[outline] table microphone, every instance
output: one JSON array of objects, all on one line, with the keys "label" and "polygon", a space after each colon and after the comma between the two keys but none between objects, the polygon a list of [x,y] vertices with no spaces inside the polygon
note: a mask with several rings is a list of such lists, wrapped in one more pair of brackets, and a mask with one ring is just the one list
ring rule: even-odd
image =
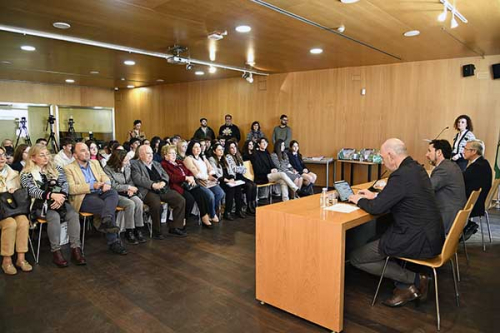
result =
[{"label": "table microphone", "polygon": [[434,140],[438,139],[443,132],[449,129],[449,126],[445,126],[447,127],[443,128],[443,130],[438,134]]},{"label": "table microphone", "polygon": [[376,180],[368,189],[369,191],[374,192],[379,192],[382,190],[374,188],[374,185],[386,174],[388,170],[386,169],[382,174],[379,179]]}]

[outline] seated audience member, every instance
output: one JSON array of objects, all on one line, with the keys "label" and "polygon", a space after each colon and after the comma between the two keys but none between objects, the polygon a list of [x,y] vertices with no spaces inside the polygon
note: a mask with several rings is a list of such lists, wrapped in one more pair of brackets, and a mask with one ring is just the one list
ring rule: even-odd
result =
[{"label": "seated audience member", "polygon": [[[177,134],[175,135],[170,138],[170,142],[172,145],[176,145],[177,143],[178,142],[182,140],[181,136]],[[165,141],[167,141],[166,139]]]},{"label": "seated audience member", "polygon": [[223,217],[227,220],[235,220],[232,216],[233,200],[236,202],[235,213],[236,217],[244,218],[246,217],[242,211],[243,201],[242,199],[241,186],[230,186],[235,184],[235,175],[229,175],[227,171],[227,166],[224,155],[224,147],[217,142],[212,148],[212,156],[209,160],[213,170],[215,171],[215,175],[218,179],[218,181],[226,196],[224,213]]},{"label": "seated audience member", "polygon": [[247,140],[244,144],[242,151],[242,155],[243,161],[250,161],[253,153],[254,152],[254,148],[257,143],[255,143],[251,140]]},{"label": "seated audience member", "polygon": [[13,162],[14,148],[12,140],[8,139],[4,139],[2,142],[2,147],[4,148],[6,155],[6,163],[10,166]]},{"label": "seated audience member", "polygon": [[465,191],[465,187],[462,172],[460,168],[457,164],[450,160],[451,156],[451,146],[447,140],[432,140],[429,144],[426,156],[431,165],[435,166],[430,177],[431,183],[435,193],[437,204],[441,214],[444,225],[445,233],[447,235],[459,210],[463,210],[466,202]]},{"label": "seated audience member", "polygon": [[141,145],[145,145],[150,146],[151,144],[149,140],[148,139],[144,139],[143,141],[142,139]]},{"label": "seated audience member", "polygon": [[75,161],[67,165],[64,169],[69,185],[70,203],[77,212],[84,212],[91,213],[100,217],[100,221],[99,230],[105,232],[108,246],[113,253],[124,255],[128,253],[123,246],[118,235],[119,229],[115,224],[115,213],[119,198],[118,194],[115,190],[111,188],[111,181],[102,169],[98,162],[90,159],[90,151],[85,143],[80,142],[76,144],[74,153]]},{"label": "seated audience member", "polygon": [[205,140],[202,140],[198,143],[200,143],[201,151],[200,155],[202,156],[206,156],[208,158],[205,153],[206,153],[206,144]]},{"label": "seated audience member", "polygon": [[132,138],[129,142],[129,150],[127,154],[130,160],[134,159],[135,156],[137,156],[136,151],[141,144],[141,140],[140,140],[137,138]]},{"label": "seated audience member", "polygon": [[71,260],[78,265],[85,265],[86,261],[81,251],[80,226],[79,215],[68,202],[69,188],[64,171],[61,167],[54,165],[51,159],[51,155],[47,148],[40,144],[36,144],[29,152],[29,156],[27,163],[20,177],[22,186],[27,189],[29,196],[35,200],[31,209],[34,211],[37,218],[43,218],[47,220],[47,231],[53,256],[53,261],[58,267],[63,268],[69,266],[61,251],[60,239],[61,231],[61,223],[67,221],[67,231],[71,248]]},{"label": "seated audience member", "polygon": [[283,172],[295,183],[296,187],[300,190],[302,187],[303,179],[297,170],[293,169],[288,158],[288,156],[285,151],[285,143],[282,139],[278,139],[274,147],[274,152],[270,155],[275,167],[278,171]]},{"label": "seated audience member", "polygon": [[188,170],[190,170],[199,185],[209,189],[212,195],[210,200],[213,204],[210,208],[211,222],[219,222],[216,211],[220,205],[223,197],[224,197],[224,192],[218,184],[217,177],[215,176],[215,172],[206,158],[201,155],[201,147],[198,141],[192,139],[188,146],[185,159],[184,160],[184,164]]},{"label": "seated audience member", "polygon": [[251,156],[251,161],[253,166],[256,184],[265,184],[269,182],[275,182],[279,184],[281,188],[282,200],[287,201],[289,200],[288,187],[290,187],[294,193],[299,189],[295,183],[283,172],[279,171],[275,166],[268,151],[267,152],[268,140],[262,137],[258,143],[258,147]]},{"label": "seated audience member", "polygon": [[73,155],[73,147],[74,143],[73,139],[68,137],[69,138],[63,138],[61,141],[61,149],[54,157],[54,163],[58,166],[62,168],[63,168],[71,163],[75,161],[75,157]]},{"label": "seated audience member", "polygon": [[[483,141],[479,140],[472,140],[467,142],[463,152],[464,157],[469,163],[463,174],[465,185],[466,198],[468,198],[473,191],[481,188],[482,190],[474,207],[470,215],[470,218],[485,215],[485,200],[491,188],[492,180],[492,170],[488,161],[483,156],[485,148]],[[478,224],[470,220],[464,229],[464,236],[466,240],[473,234],[477,232]]]},{"label": "seated audience member", "polygon": [[315,173],[311,172],[306,168],[299,150],[299,143],[295,140],[290,141],[290,148],[287,153],[291,166],[301,175],[303,179],[303,184],[307,187],[303,191],[305,195],[314,194],[313,189],[314,183],[316,182],[317,176]]},{"label": "seated audience member", "polygon": [[48,141],[44,138],[38,138],[35,143],[36,144],[41,144],[45,146],[47,146]]},{"label": "seated audience member", "polygon": [[92,160],[96,160],[100,161],[103,157],[99,153],[99,149],[96,142],[92,140],[88,140],[84,143],[88,146],[90,154],[90,159]]},{"label": "seated audience member", "polygon": [[225,115],[225,124],[221,125],[219,129],[219,139],[218,137],[219,143],[221,143],[224,147],[224,143],[220,142],[221,139],[224,139],[226,141],[230,139],[234,139],[239,143],[241,136],[240,131],[238,127],[232,123],[232,117],[230,114],[226,114],[228,115]]},{"label": "seated audience member", "polygon": [[125,231],[125,237],[128,243],[135,245],[146,242],[142,232],[144,227],[143,214],[143,202],[138,189],[133,182],[131,175],[130,160],[124,150],[116,150],[111,156],[104,170],[111,181],[111,187],[119,193],[118,206],[124,208]]},{"label": "seated audience member", "polygon": [[469,116],[465,115],[461,115],[456,118],[454,125],[455,130],[458,132],[455,137],[453,142],[453,146],[452,155],[451,159],[457,163],[462,171],[466,169],[468,162],[465,158],[464,153],[464,149],[467,143],[468,142],[476,139],[473,133],[473,126],[472,121]]},{"label": "seated audience member", "polygon": [[195,132],[193,136],[193,139],[201,141],[207,139],[212,140],[216,138],[214,131],[208,126],[208,120],[205,118],[201,118],[200,121],[200,126]]},{"label": "seated audience member", "polygon": [[288,119],[287,115],[282,114],[280,118],[280,125],[275,127],[273,131],[273,135],[272,138],[273,144],[276,144],[277,140],[283,140],[285,143],[285,148],[288,148],[292,139],[292,131],[290,127],[288,125]]},{"label": "seated audience member", "polygon": [[[380,152],[385,166],[392,172],[383,191],[377,194],[366,190],[361,190],[355,195],[350,195],[349,200],[367,212],[374,215],[391,212],[393,217],[393,222],[379,240],[371,242],[352,252],[350,259],[351,265],[374,275],[380,275],[384,266],[386,257],[404,257],[416,259],[425,259],[432,258],[441,253],[444,240],[444,230],[442,221],[430,180],[425,169],[408,155],[405,144],[401,140],[392,138],[386,141],[382,146]],[[403,267],[394,261],[390,261],[387,265],[385,276],[397,282],[391,297],[382,303],[391,307],[401,306],[408,302],[419,298],[423,300],[427,297],[429,277],[425,275],[415,273]]]},{"label": "seated audience member", "polygon": [[129,141],[134,138],[136,138],[140,140],[142,140],[146,139],[146,135],[145,134],[141,129],[142,124],[141,120],[135,120],[133,124],[135,124],[134,125],[133,129],[129,132],[127,137],[127,141]]},{"label": "seated audience member", "polygon": [[164,156],[164,160],[160,163],[169,176],[170,185],[172,189],[176,191],[183,196],[186,202],[186,210],[185,215],[189,217],[196,201],[200,214],[201,220],[204,226],[208,228],[212,228],[209,215],[210,209],[210,205],[214,204],[210,202],[211,192],[205,188],[197,185],[193,175],[184,165],[183,163],[176,160],[176,147],[173,145],[163,146],[162,152]]},{"label": "seated audience member", "polygon": [[111,155],[113,151],[113,145],[117,144],[118,143],[119,145],[118,141],[114,140],[110,140],[105,146],[104,149],[104,153],[101,154],[102,158],[100,160],[101,166],[104,168],[106,166],[107,162],[111,156]]},{"label": "seated audience member", "polygon": [[13,163],[9,166],[13,169],[18,172],[22,172],[20,171],[25,167],[29,152],[30,148],[30,146],[26,144],[19,144],[16,149],[14,153],[13,159]]},{"label": "seated audience member", "polygon": [[246,213],[251,215],[255,215],[256,201],[257,191],[257,187],[255,183],[243,176],[246,174],[247,170],[243,163],[243,159],[238,150],[238,146],[236,142],[230,142],[225,151],[225,158],[227,165],[227,170],[228,174],[234,176],[236,180],[241,180],[245,182],[242,188],[245,194],[247,202],[247,208]]},{"label": "seated audience member", "polygon": [[264,138],[266,137],[264,133],[261,130],[260,124],[258,121],[254,121],[251,126],[250,132],[247,135],[246,139],[247,141],[250,140],[256,143],[262,138]]},{"label": "seated audience member", "polygon": [[176,156],[177,161],[183,162],[186,156],[186,152],[188,147],[188,144],[186,140],[179,140],[175,146],[176,146]]},{"label": "seated audience member", "polygon": [[145,204],[149,206],[149,211],[152,220],[153,238],[157,240],[163,240],[164,238],[161,229],[161,216],[163,209],[162,202],[166,202],[173,211],[173,221],[168,221],[169,225],[168,236],[182,237],[186,237],[187,233],[183,230],[185,223],[185,199],[178,193],[169,188],[169,176],[162,167],[160,163],[153,161],[153,152],[150,146],[141,146],[139,149],[139,159],[132,162],[131,166],[132,178],[133,182],[137,186]]},{"label": "seated audience member", "polygon": [[156,136],[151,139],[151,147],[153,151],[153,160],[160,163],[162,162],[161,149],[163,145],[162,142],[161,138],[157,136]]},{"label": "seated audience member", "polygon": [[[1,244],[0,255],[3,257],[2,262],[2,268],[5,274],[9,275],[13,275],[17,274],[16,266],[25,272],[32,271],[32,266],[25,260],[25,254],[28,250],[29,222],[27,215],[18,215],[14,217],[10,217],[0,220],[0,229],[1,233],[0,246]],[[13,192],[19,188],[19,178],[18,173],[9,167],[6,162],[6,155],[5,148],[0,147],[0,193]],[[12,257],[14,254],[14,249],[17,253],[17,260],[15,266],[12,261]]]},{"label": "seated audience member", "polygon": [[[215,142],[214,143],[214,144],[217,143],[221,144],[224,148],[226,144],[226,140],[223,136],[219,136]],[[211,152],[213,152],[213,148],[212,147]]]}]

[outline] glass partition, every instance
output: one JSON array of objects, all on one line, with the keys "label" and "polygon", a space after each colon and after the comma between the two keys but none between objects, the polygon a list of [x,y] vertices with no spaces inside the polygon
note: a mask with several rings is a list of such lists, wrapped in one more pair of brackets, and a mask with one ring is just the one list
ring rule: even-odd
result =
[{"label": "glass partition", "polygon": [[114,137],[114,112],[113,108],[58,106],[58,118],[59,138],[71,137],[78,141],[85,141],[89,139],[92,139],[99,142],[104,142],[112,140]]},{"label": "glass partition", "polygon": [[14,146],[24,143],[33,144],[39,138],[49,138],[49,131],[46,126],[51,106],[42,104],[1,103],[0,104],[0,135],[1,141],[8,139],[12,140]]}]

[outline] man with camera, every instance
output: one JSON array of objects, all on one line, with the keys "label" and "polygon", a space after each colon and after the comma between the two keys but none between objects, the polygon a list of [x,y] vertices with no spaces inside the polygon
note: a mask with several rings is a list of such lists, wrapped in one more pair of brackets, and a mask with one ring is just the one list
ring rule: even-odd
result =
[{"label": "man with camera", "polygon": [[178,193],[172,190],[168,187],[169,179],[168,175],[159,163],[153,160],[153,152],[150,146],[143,145],[139,147],[139,160],[135,160],[131,162],[132,179],[134,183],[138,188],[142,198],[144,198],[144,203],[149,206],[149,211],[152,219],[153,229],[153,238],[157,240],[164,239],[161,229],[162,202],[166,202],[173,211],[173,220],[170,224],[169,229],[169,235],[177,237],[186,237],[187,233],[183,229],[185,222],[185,199]]},{"label": "man with camera", "polygon": [[128,253],[121,243],[117,233],[119,230],[115,223],[115,213],[119,198],[117,192],[111,188],[111,181],[105,173],[97,160],[90,160],[90,153],[87,145],[80,142],[76,144],[74,153],[75,161],[64,168],[68,180],[69,186],[70,202],[76,211],[91,213],[100,216],[101,223],[98,229],[106,233],[107,242],[110,250],[114,253],[124,255]]}]

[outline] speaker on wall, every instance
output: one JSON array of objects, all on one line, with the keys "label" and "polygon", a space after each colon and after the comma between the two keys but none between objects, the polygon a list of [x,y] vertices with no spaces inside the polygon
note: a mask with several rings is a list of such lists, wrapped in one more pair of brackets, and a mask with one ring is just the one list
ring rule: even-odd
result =
[{"label": "speaker on wall", "polygon": [[492,67],[493,75],[493,79],[500,79],[500,63],[498,64],[493,64]]},{"label": "speaker on wall", "polygon": [[468,65],[464,65],[462,69],[463,69],[463,77],[467,77],[472,76],[474,75],[475,67],[473,64],[466,64]]}]

